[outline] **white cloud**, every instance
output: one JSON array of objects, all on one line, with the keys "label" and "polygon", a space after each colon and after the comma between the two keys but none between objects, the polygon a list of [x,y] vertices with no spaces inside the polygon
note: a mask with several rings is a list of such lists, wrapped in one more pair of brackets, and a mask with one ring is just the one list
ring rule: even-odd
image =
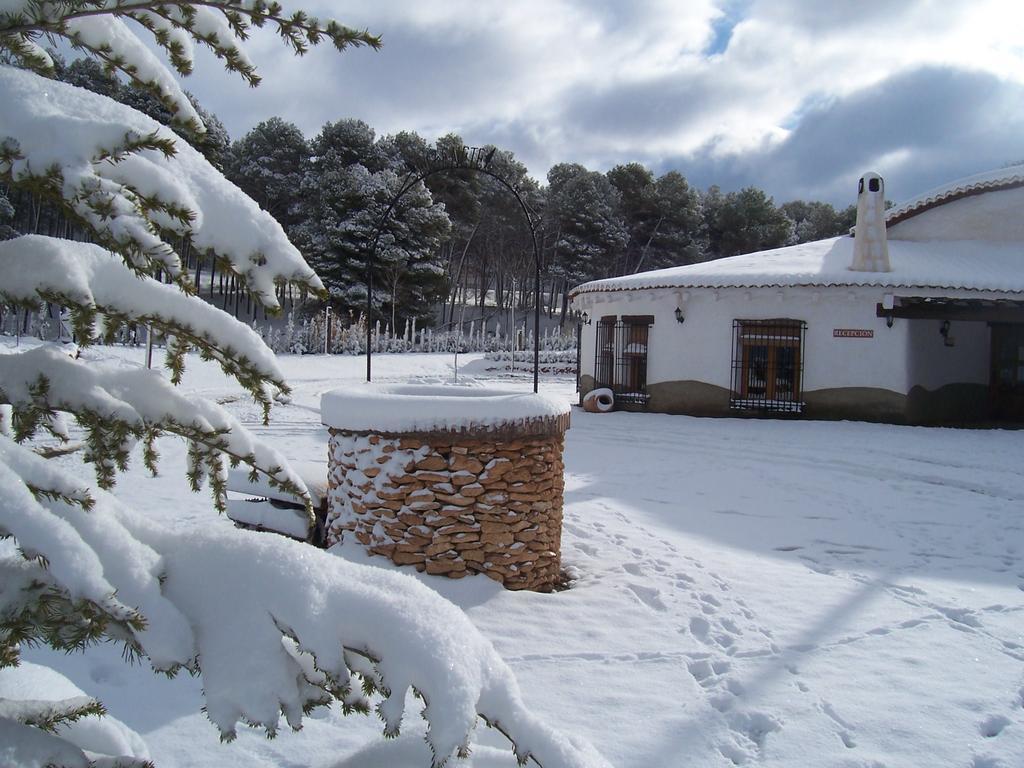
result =
[{"label": "white cloud", "polygon": [[[1017,0],[920,0],[823,3],[818,0],[703,0],[683,3],[673,0],[533,0],[499,3],[470,0],[424,0],[336,3],[324,0],[305,4],[308,9],[384,35],[382,52],[321,50],[295,61],[271,33],[255,34],[250,51],[266,79],[255,94],[208,63],[187,85],[220,116],[236,137],[270,115],[281,115],[313,135],[325,121],[359,116],[383,134],[409,128],[430,137],[453,130],[473,144],[493,141],[516,152],[540,178],[554,161],[580,161],[599,168],[634,159],[656,164],[669,158],[743,166],[743,158],[781,148],[798,130],[805,115],[927,67],[988,74],[1009,85],[1024,83],[1024,5]],[[715,22],[736,18],[727,50],[711,56],[704,54],[716,36]],[[914,132],[908,129],[907,151],[914,162]],[[1024,113],[1024,104],[1009,108],[1015,121]]]}]

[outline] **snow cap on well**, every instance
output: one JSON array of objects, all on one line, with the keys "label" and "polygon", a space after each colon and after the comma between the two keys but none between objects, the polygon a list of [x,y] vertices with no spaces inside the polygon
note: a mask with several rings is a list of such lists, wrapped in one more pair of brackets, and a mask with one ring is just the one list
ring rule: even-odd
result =
[{"label": "snow cap on well", "polygon": [[518,393],[505,390],[453,385],[382,385],[368,383],[332,390],[321,396],[321,420],[326,426],[344,430],[400,433],[405,432],[427,432],[435,430],[484,429],[513,421],[530,422],[567,416],[570,411],[569,403],[553,397],[535,393]]}]

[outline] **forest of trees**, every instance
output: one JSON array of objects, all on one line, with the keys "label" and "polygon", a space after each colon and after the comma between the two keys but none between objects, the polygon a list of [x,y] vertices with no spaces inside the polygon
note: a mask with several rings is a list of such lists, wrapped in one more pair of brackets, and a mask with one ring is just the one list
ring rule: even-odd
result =
[{"label": "forest of trees", "polygon": [[[509,152],[497,148],[492,163],[538,215],[545,313],[566,317],[568,288],[584,281],[709,260],[828,237],[846,232],[855,222],[855,206],[840,210],[825,202],[796,200],[779,205],[755,186],[724,193],[716,185],[702,191],[691,186],[679,171],[658,175],[640,163],[626,163],[601,173],[570,162],[552,166],[543,185]],[[273,116],[232,143],[218,118],[194,104],[209,128],[198,148],[209,161],[278,220],[326,284],[333,309],[344,316],[361,312],[366,304],[366,255],[383,212],[413,166],[430,153],[464,145],[461,136],[450,134],[431,143],[412,131],[379,137],[365,122],[348,118],[327,124],[311,140],[287,120]],[[384,224],[374,259],[374,317],[394,329],[413,317],[423,326],[438,316],[443,326],[456,320],[456,307],[488,301],[499,308],[532,304],[533,253],[529,227],[517,201],[501,184],[485,175],[462,171],[434,175],[408,193]],[[87,236],[57,209],[24,192],[0,190],[0,239],[6,230],[83,239]],[[180,243],[181,250],[201,294],[237,316],[256,319],[258,308],[231,271]],[[110,77],[91,59],[58,65],[58,78],[111,97],[169,125],[170,113],[151,94]],[[281,294],[286,307],[298,306],[299,296]],[[323,304],[304,305],[311,312]]]}]

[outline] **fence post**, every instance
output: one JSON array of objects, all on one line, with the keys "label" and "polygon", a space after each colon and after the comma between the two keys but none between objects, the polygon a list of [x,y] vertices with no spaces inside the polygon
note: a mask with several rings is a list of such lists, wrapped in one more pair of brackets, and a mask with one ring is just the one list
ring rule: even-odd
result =
[{"label": "fence post", "polygon": [[325,323],[324,346],[324,355],[329,354],[329,350],[331,333],[331,309],[330,305],[327,305],[325,311]]}]

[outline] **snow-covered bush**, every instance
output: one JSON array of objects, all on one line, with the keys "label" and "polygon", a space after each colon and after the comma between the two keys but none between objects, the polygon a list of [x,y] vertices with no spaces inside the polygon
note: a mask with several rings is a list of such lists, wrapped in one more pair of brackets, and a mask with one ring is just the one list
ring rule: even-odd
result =
[{"label": "snow-covered bush", "polygon": [[[123,643],[129,656],[145,656],[156,671],[201,673],[208,717],[229,740],[240,721],[275,733],[282,719],[296,729],[309,708],[339,700],[345,711],[377,708],[387,735],[397,734],[410,690],[421,696],[435,766],[467,748],[478,719],[508,734],[518,756],[548,767],[604,765],[591,749],[561,737],[526,712],[509,669],[459,610],[409,578],[361,566],[284,539],[232,530],[169,530],[127,508],[108,492],[138,445],[146,467],[156,468],[155,438],[166,433],[189,441],[188,479],[195,490],[208,481],[218,508],[224,503],[226,464],[243,462],[281,489],[305,496],[301,480],[273,449],[257,440],[221,407],[177,392],[188,350],[217,362],[268,412],[275,397],[288,391],[274,356],[256,332],[195,296],[174,244],[186,242],[233,272],[258,302],[274,312],[279,285],[322,293],[323,286],[276,222],[169,129],[106,97],[46,78],[52,64],[40,43],[60,38],[153,91],[188,130],[202,131],[200,118],[165,65],[125,23],[131,19],[151,34],[180,74],[191,70],[194,45],[206,45],[252,85],[259,79],[238,43],[252,26],[273,25],[297,53],[324,39],[345,46],[377,43],[376,38],[259,0],[148,3],[123,0],[0,0],[0,53],[11,65],[0,65],[0,182],[46,197],[91,230],[92,244],[32,235],[0,242],[0,302],[36,312],[46,301],[68,309],[79,346],[114,338],[128,325],[144,325],[165,336],[168,377],[154,370],[107,369],[46,343],[0,356],[0,654],[0,667],[16,665],[22,645],[37,643],[74,651],[104,639]],[[62,735],[61,725],[100,712],[98,702],[78,696],[61,702],[0,700],[0,763],[19,765],[142,765],[142,757],[95,755]],[[43,433],[67,442],[70,413],[84,434],[80,456],[95,469],[97,489],[43,457],[53,454],[34,439]]]},{"label": "snow-covered bush", "polygon": [[[577,349],[566,349],[564,350],[541,350],[538,359],[540,374],[571,374],[576,372],[577,362]],[[493,370],[497,371],[513,369],[520,372],[533,370],[533,360],[532,351],[519,351],[514,353],[508,349],[487,352],[484,357],[492,364],[487,366],[487,370]]]},{"label": "snow-covered bush", "polygon": [[[377,353],[436,352],[473,352],[498,353],[511,351],[514,337],[503,332],[499,323],[488,328],[470,323],[465,331],[459,329],[447,330],[417,329],[415,323],[407,323],[401,331],[380,326],[378,321],[371,334],[372,352]],[[326,344],[324,315],[319,313],[298,324],[291,313],[284,327],[253,324],[254,328],[275,353],[282,354],[322,353],[326,349],[332,354],[366,354],[366,326],[363,314],[343,320],[340,316],[332,316],[330,344]],[[545,331],[540,340],[540,351],[565,353],[557,360],[575,360],[576,334],[562,334]],[[533,332],[520,329],[515,333],[517,357],[529,356],[532,363]]]}]

